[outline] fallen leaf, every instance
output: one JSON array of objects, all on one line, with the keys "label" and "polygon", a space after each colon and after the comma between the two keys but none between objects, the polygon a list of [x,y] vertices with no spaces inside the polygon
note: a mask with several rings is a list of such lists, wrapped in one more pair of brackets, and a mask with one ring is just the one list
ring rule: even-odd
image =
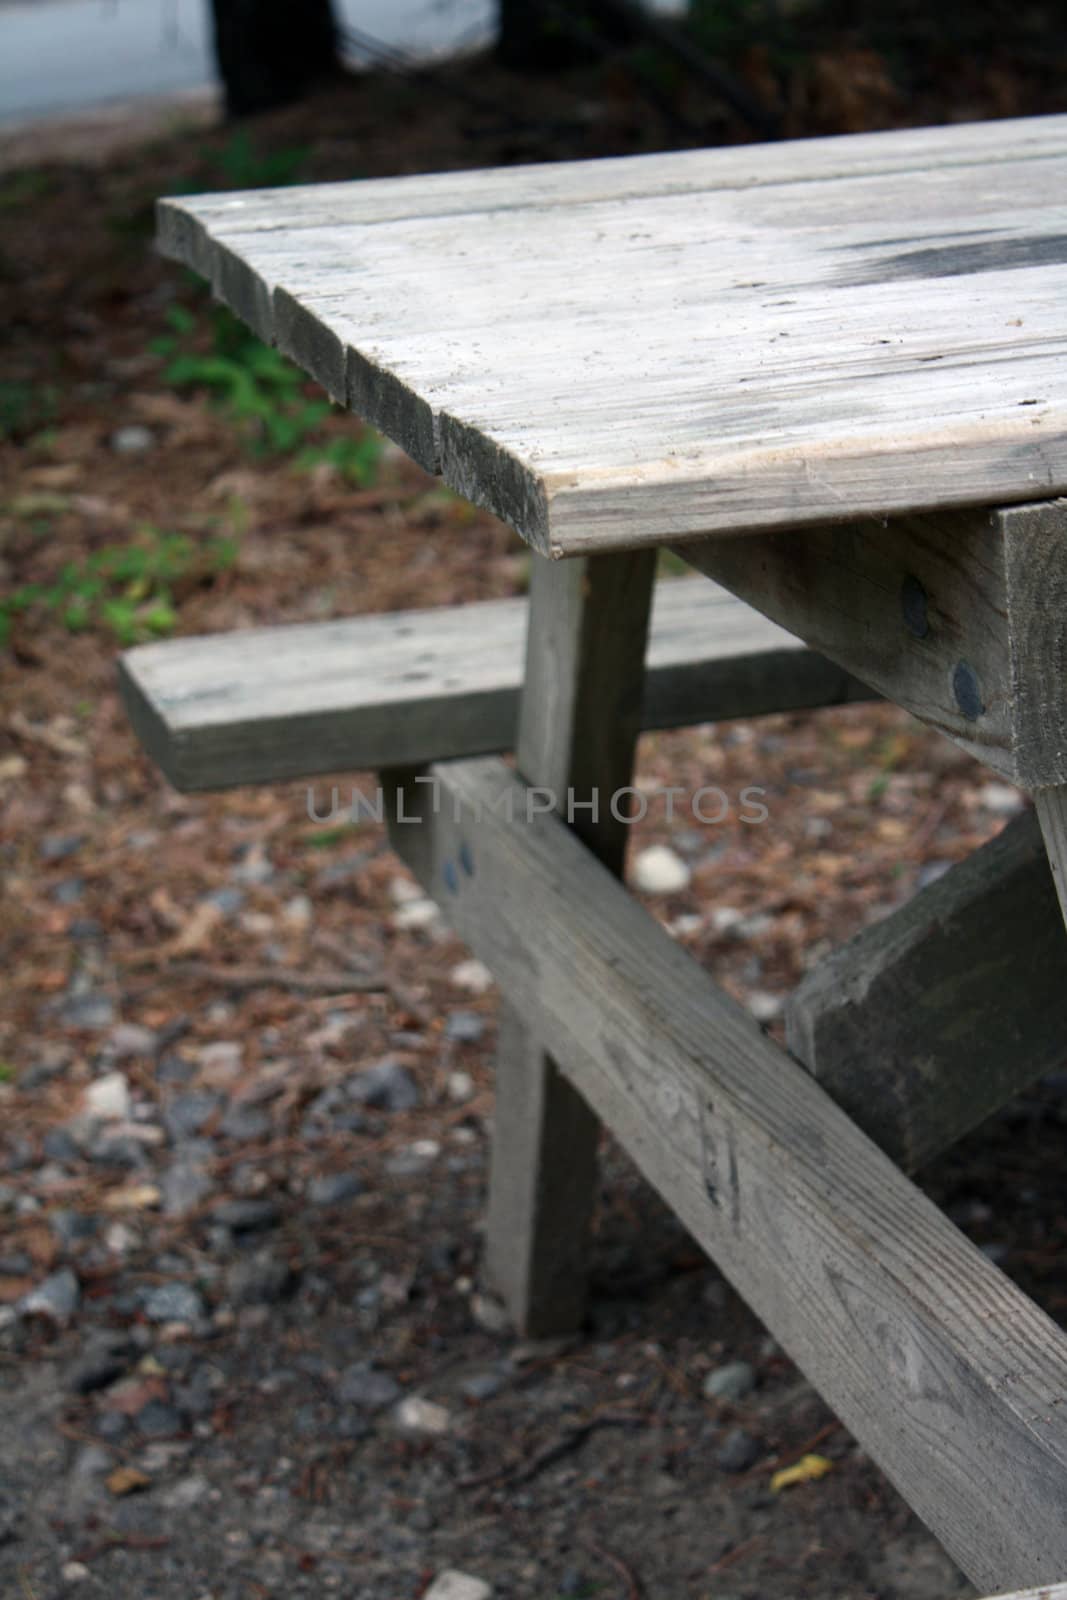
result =
[{"label": "fallen leaf", "polygon": [[139,1211],[153,1209],[161,1203],[161,1191],[153,1184],[142,1184],[128,1187],[111,1192],[104,1197],[103,1204],[107,1211]]},{"label": "fallen leaf", "polygon": [[832,1470],[833,1463],[825,1457],[815,1454],[806,1454],[796,1463],[775,1473],[771,1479],[770,1487],[773,1493],[796,1485],[820,1479]]},{"label": "fallen leaf", "polygon": [[117,1497],[122,1497],[146,1488],[150,1485],[151,1479],[144,1473],[134,1467],[124,1466],[115,1469],[106,1479],[106,1485],[111,1494]]}]

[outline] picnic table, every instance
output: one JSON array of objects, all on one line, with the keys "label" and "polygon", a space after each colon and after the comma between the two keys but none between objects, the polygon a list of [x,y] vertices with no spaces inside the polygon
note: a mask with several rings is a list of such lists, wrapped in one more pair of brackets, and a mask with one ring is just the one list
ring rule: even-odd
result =
[{"label": "picnic table", "polygon": [[[1067,594],[1067,372],[1067,116],[748,147],[170,200],[160,207],[161,248],[206,276],[224,301],[345,403],[462,494],[508,521],[537,552],[525,600],[146,645],[123,658],[123,693],[144,743],[180,787],[199,788],[374,765],[384,773],[394,845],[500,982],[502,997],[486,1267],[520,1329],[557,1334],[581,1323],[598,1128],[602,1121],[976,1584],[1014,1588],[1067,1578],[1067,1338],[906,1176],[1067,1054]],[[635,742],[641,730],[876,695],[902,705],[1036,799],[997,839],[812,969],[790,1002],[784,1050],[627,893],[621,882]],[[671,547],[713,582],[654,585],[661,546]]]}]

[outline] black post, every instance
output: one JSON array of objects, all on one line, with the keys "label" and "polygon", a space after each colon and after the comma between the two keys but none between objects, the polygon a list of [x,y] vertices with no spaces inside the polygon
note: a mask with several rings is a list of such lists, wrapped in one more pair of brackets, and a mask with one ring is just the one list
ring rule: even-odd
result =
[{"label": "black post", "polygon": [[216,59],[225,90],[227,114],[239,117],[273,109],[296,99],[339,70],[338,35],[331,0],[212,0]]}]

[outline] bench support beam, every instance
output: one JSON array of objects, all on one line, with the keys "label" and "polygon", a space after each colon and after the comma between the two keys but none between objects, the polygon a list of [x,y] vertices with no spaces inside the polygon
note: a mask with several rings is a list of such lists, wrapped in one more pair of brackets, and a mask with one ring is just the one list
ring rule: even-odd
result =
[{"label": "bench support beam", "polygon": [[[516,762],[529,782],[549,790],[565,811],[569,791],[574,794],[573,827],[589,849],[616,875],[622,870],[627,830],[608,810],[609,796],[630,783],[641,714],[645,645],[655,567],[653,551],[558,563],[533,559],[525,680],[520,706]],[[536,1034],[502,1001],[487,1229],[487,1272],[521,1332],[540,1338],[572,1331],[581,1323],[585,1305],[588,1232],[595,1194],[598,1123],[577,1089],[563,1074]]]},{"label": "bench support beam", "polygon": [[701,571],[1009,779],[1029,788],[1067,784],[1067,499],[997,510],[976,509],[881,522],[876,520],[788,533],[727,537],[679,547],[678,553]]},{"label": "bench support beam", "polygon": [[1056,1069],[1067,1057],[1067,938],[1037,818],[1029,812],[1013,820],[1003,832],[894,912],[844,944],[808,973],[786,1006],[788,1048],[879,1147],[907,1171],[918,1169],[1043,1073]]},{"label": "bench support beam", "polygon": [[1054,1582],[1067,1570],[1067,1415],[1067,1337],[1006,1278],[679,947],[556,817],[527,815],[527,788],[499,761],[490,759],[434,768],[442,800],[431,810],[424,784],[404,791],[404,813],[421,821],[392,827],[393,843],[474,951],[491,965],[513,1005],[653,1184],[972,1580],[985,1591]]}]

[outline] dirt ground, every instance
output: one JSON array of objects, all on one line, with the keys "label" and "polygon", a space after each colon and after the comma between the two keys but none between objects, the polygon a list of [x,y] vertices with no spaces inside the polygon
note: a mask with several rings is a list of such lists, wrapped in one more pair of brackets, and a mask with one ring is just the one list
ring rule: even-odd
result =
[{"label": "dirt ground", "polygon": [[[161,193],[618,152],[747,137],[694,83],[670,81],[654,100],[626,61],[548,83],[524,83],[477,62],[428,79],[369,79],[239,132],[195,121],[102,149],[90,130],[0,163],[0,621],[0,835],[3,990],[0,1035],[0,1593],[32,1600],[68,1594],[184,1600],[339,1594],[354,1600],[419,1600],[446,1569],[465,1573],[499,1600],[793,1600],[943,1600],[969,1591],[952,1564],[610,1142],[605,1143],[588,1327],[562,1345],[517,1342],[479,1281],[495,1008],[493,983],[424,903],[374,825],[312,821],[303,783],[191,799],[171,792],[138,752],[115,695],[114,660],[124,641],[521,593],[528,561],[517,539],[336,415],[211,311],[201,286],[152,254],[152,199]],[[1000,829],[1023,799],[896,710],[877,705],[690,730],[641,742],[642,784],[765,788],[772,826],[670,824],[652,808],[630,848],[667,842],[689,869],[688,887],[648,905],[769,1027],[806,966]],[[1067,1314],[1061,1158],[1067,1075],[1048,1080],[938,1162],[923,1180],[939,1204],[1056,1318]],[[1007,48],[911,74],[848,34],[793,66],[785,115],[791,134],[1058,109],[1063,63],[1014,59]],[[830,1464],[819,1479],[775,1491],[773,1473],[814,1452]],[[752,90],[767,89],[767,63],[757,48],[736,63]]]}]

